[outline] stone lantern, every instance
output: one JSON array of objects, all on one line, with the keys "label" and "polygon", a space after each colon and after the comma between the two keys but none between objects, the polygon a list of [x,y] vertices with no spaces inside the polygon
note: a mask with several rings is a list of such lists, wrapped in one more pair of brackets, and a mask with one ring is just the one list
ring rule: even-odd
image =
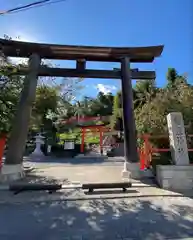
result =
[{"label": "stone lantern", "polygon": [[42,136],[41,133],[37,134],[35,137],[35,141],[36,147],[34,151],[32,152],[31,156],[39,157],[44,156],[44,154],[41,150],[41,145],[44,144],[44,138],[46,138]]}]

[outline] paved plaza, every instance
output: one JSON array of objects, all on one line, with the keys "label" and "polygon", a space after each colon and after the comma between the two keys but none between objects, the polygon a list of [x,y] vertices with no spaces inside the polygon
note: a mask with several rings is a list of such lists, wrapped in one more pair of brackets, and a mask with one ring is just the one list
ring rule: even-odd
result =
[{"label": "paved plaza", "polygon": [[[44,239],[49,240],[72,240],[105,239],[109,240],[120,239],[159,239],[193,239],[193,199],[190,197],[185,197],[180,194],[162,190],[157,187],[151,180],[142,182],[136,181],[133,182],[133,187],[125,193],[118,191],[96,191],[92,194],[86,193],[79,189],[73,189],[63,190],[57,193],[49,194],[46,192],[25,192],[15,195],[9,192],[1,192],[0,201],[0,239],[5,240],[19,239],[20,240]],[[32,182],[59,182],[67,185],[72,183],[75,184],[86,182],[101,182],[120,181],[121,177],[122,163],[107,163],[90,164],[69,164],[55,163],[45,164],[41,163],[35,164],[36,170],[27,177],[27,181]]]}]

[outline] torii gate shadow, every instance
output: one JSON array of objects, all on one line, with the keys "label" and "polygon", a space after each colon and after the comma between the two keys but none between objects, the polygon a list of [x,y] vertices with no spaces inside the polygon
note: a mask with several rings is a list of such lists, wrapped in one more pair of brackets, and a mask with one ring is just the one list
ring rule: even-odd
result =
[{"label": "torii gate shadow", "polygon": [[29,157],[27,160],[27,161],[41,163],[55,163],[72,164],[76,165],[81,164],[100,164],[106,162],[108,162],[108,158],[106,157],[94,157],[86,158],[82,157],[78,158],[58,158],[54,156],[46,156],[44,157],[39,157],[41,158],[33,157]]}]

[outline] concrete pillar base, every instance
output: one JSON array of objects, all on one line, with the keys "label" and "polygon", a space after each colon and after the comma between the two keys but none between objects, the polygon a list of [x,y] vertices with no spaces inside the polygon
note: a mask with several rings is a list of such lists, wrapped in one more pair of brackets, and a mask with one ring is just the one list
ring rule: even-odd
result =
[{"label": "concrete pillar base", "polygon": [[22,164],[8,165],[4,164],[2,167],[0,174],[0,182],[7,182],[14,181],[20,179],[24,177],[24,171],[23,166]]},{"label": "concrete pillar base", "polygon": [[125,179],[130,179],[131,178],[131,174],[128,168],[128,163],[126,162],[124,162],[124,167],[122,173],[122,178]]},{"label": "concrete pillar base", "polygon": [[140,170],[139,163],[136,163],[124,162],[124,168],[122,172],[122,177],[124,178],[139,179],[142,177]]}]

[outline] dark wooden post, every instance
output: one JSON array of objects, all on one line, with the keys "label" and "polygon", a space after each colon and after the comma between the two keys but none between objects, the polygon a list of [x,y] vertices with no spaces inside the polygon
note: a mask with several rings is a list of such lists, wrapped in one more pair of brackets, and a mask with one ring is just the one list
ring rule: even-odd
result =
[{"label": "dark wooden post", "polygon": [[32,106],[35,100],[37,83],[38,81],[38,73],[41,61],[40,57],[36,54],[32,54],[29,59],[29,72],[27,76],[25,77],[23,87],[18,107],[15,118],[13,124],[13,128],[10,137],[7,154],[5,162],[5,164],[13,165],[17,164],[21,164],[23,160],[23,155],[26,143],[28,133],[28,129],[30,121]]},{"label": "dark wooden post", "polygon": [[134,114],[133,103],[133,95],[131,77],[130,63],[129,58],[126,57],[121,60],[121,75],[122,81],[121,79],[122,85],[122,99],[123,117],[124,137],[124,141],[125,161],[128,162],[138,162],[137,142],[136,141],[136,131]]},{"label": "dark wooden post", "polygon": [[83,59],[79,60],[77,60],[76,63],[76,69],[80,71],[84,71],[86,68],[86,61]]}]

